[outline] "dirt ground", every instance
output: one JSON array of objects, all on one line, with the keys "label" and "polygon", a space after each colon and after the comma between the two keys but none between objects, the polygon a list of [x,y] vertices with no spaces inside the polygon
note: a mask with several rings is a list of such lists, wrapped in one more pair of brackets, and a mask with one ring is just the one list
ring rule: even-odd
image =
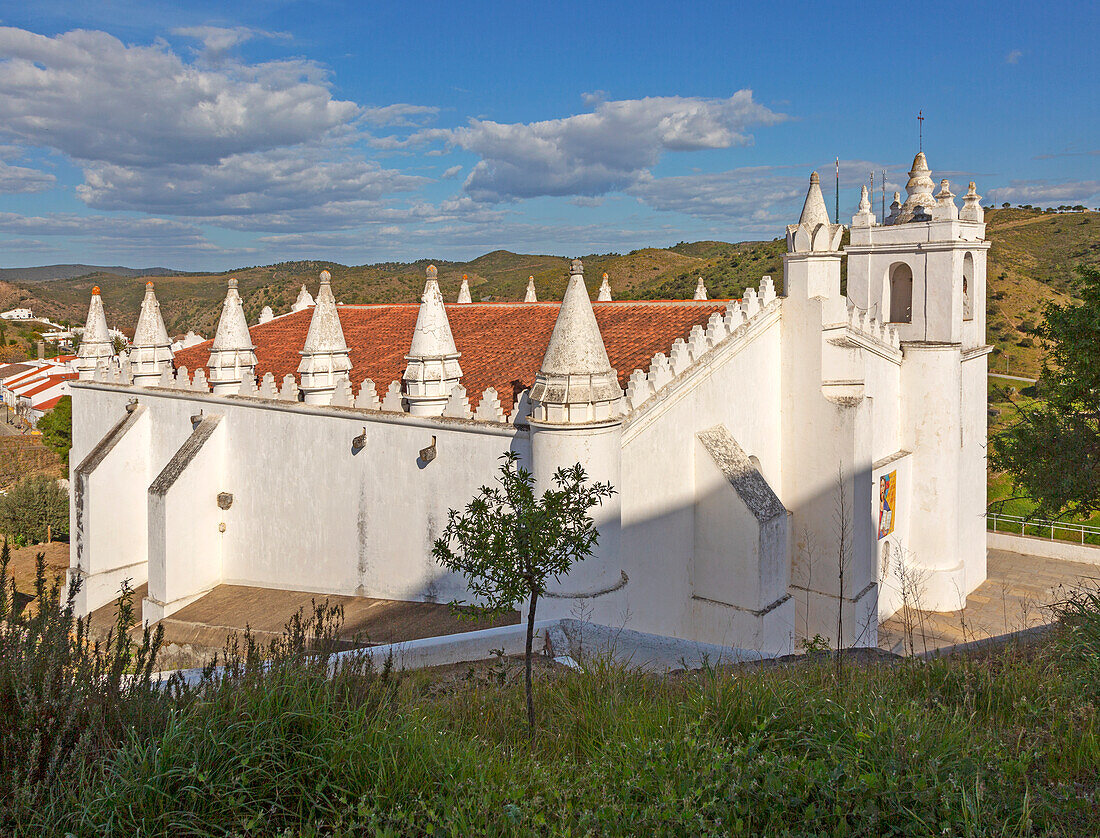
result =
[{"label": "dirt ground", "polygon": [[14,579],[17,589],[21,592],[32,592],[34,587],[36,555],[41,552],[45,554],[48,575],[66,571],[69,563],[69,544],[64,542],[54,542],[50,544],[43,544],[11,549],[11,562],[8,569],[9,577]]}]

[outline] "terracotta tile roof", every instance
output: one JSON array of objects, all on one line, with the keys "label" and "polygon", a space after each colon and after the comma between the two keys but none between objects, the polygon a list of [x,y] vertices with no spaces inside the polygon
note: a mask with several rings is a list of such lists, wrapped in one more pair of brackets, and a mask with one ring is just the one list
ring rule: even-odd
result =
[{"label": "terracotta tile roof", "polygon": [[21,373],[4,381],[4,386],[9,389],[15,389],[24,385],[28,382],[34,379],[39,378],[44,374],[44,370],[49,368],[41,365],[36,365],[29,371]]},{"label": "terracotta tile roof", "polygon": [[[462,382],[475,408],[486,387],[495,387],[505,412],[511,412],[514,394],[532,385],[557,317],[559,303],[491,303],[446,305],[455,342],[461,354]],[[648,369],[651,357],[658,352],[668,352],[676,338],[686,338],[694,324],[704,325],[712,313],[725,311],[726,300],[625,301],[593,304],[605,345],[623,388],[634,368]],[[416,304],[392,305],[345,305],[338,308],[352,364],[351,377],[356,393],[363,379],[372,378],[381,398],[390,384],[402,376],[419,308]],[[258,376],[272,371],[278,384],[287,373],[295,375],[313,310],[306,308],[249,329],[256,348]],[[175,353],[176,367],[185,366],[191,372],[207,364],[211,340]]]},{"label": "terracotta tile roof", "polygon": [[30,397],[53,387],[66,380],[74,380],[78,378],[77,373],[65,373],[47,376],[34,382],[34,386],[24,391],[18,393],[22,398]]},{"label": "terracotta tile roof", "polygon": [[44,412],[51,410],[57,405],[64,396],[63,394],[50,399],[47,401],[34,406],[34,410]]},{"label": "terracotta tile roof", "polygon": [[0,380],[6,379],[13,376],[22,374],[37,368],[31,365],[18,362],[0,365]]}]

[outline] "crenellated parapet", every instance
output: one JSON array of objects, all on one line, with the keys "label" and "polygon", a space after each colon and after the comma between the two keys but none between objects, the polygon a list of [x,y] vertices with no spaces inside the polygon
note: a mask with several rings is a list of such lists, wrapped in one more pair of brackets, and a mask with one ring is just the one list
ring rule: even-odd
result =
[{"label": "crenellated parapet", "polygon": [[696,365],[705,362],[717,349],[752,340],[766,320],[770,322],[779,305],[771,277],[764,276],[758,289],[747,288],[741,300],[734,300],[727,305],[724,313],[714,312],[705,326],[694,326],[686,339],[677,339],[672,345],[668,354],[661,352],[654,355],[647,370],[637,369],[629,377],[624,399],[627,411],[636,411]]},{"label": "crenellated parapet", "polygon": [[869,311],[852,305],[847,305],[847,321],[843,326],[846,334],[840,338],[829,338],[833,343],[860,344],[871,344],[866,348],[876,348],[883,354],[900,364],[902,358],[898,330],[893,326],[871,315]]}]

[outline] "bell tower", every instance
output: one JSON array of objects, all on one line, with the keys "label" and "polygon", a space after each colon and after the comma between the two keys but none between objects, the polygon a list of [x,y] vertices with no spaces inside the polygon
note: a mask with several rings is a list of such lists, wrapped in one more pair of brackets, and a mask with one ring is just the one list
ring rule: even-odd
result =
[{"label": "bell tower", "polygon": [[850,303],[896,328],[904,355],[900,379],[900,443],[913,455],[913,515],[908,544],[899,545],[923,583],[922,607],[943,611],[961,609],[966,595],[985,579],[985,476],[987,347],[985,340],[986,257],[989,246],[979,197],[972,182],[960,212],[947,179],[941,180],[938,195],[923,151],[915,156],[906,187],[907,198],[881,226],[871,212],[859,212],[853,219],[848,257],[847,293]]}]

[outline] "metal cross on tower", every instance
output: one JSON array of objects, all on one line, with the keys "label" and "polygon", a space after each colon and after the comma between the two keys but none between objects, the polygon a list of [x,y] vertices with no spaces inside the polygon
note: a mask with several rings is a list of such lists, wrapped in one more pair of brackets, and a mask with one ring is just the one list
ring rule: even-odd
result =
[{"label": "metal cross on tower", "polygon": [[922,108],[918,114],[919,146],[918,150],[922,152],[923,150],[923,122],[924,118]]}]

